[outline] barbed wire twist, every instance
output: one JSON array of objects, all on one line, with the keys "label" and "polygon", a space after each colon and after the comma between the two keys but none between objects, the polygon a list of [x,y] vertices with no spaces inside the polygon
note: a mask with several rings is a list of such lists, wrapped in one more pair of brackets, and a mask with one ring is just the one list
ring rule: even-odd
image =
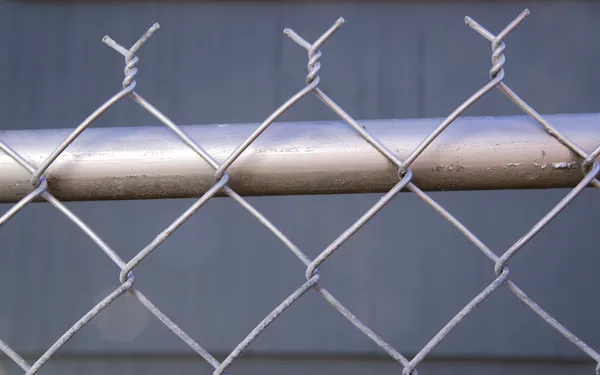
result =
[{"label": "barbed wire twist", "polygon": [[[102,39],[104,43],[125,57],[123,89],[100,106],[73,131],[37,168],[0,140],[0,149],[32,174],[31,182],[34,189],[0,217],[0,227],[36,198],[41,197],[63,213],[97,244],[100,248],[120,269],[119,278],[120,285],[74,324],[38,359],[31,365],[7,344],[0,340],[0,349],[28,374],[35,374],[75,334],[105,308],[126,292],[132,295],[175,334],[214,368],[214,375],[223,374],[253,341],[259,335],[292,304],[312,289],[403,367],[403,375],[417,375],[416,368],[450,331],[491,294],[504,284],[523,302],[567,339],[597,362],[596,373],[600,375],[600,355],[548,314],[508,278],[510,271],[506,264],[517,252],[568,205],[588,185],[600,188],[600,182],[596,177],[600,171],[600,164],[595,160],[600,154],[600,145],[588,154],[561,134],[504,83],[505,44],[504,39],[530,15],[526,9],[498,34],[494,35],[469,17],[465,17],[466,24],[492,43],[492,67],[489,72],[490,81],[460,105],[402,161],[374,137],[320,89],[321,48],[345,22],[343,18],[339,19],[312,44],[290,29],[284,29],[284,34],[308,51],[306,85],[277,109],[243,142],[220,164],[166,116],[135,92],[138,58],[136,53],[160,27],[157,22],[128,50],[107,36]],[[442,328],[410,361],[363,323],[337,300],[321,283],[318,267],[333,254],[403,189],[413,192],[453,225],[494,263],[495,278]],[[220,191],[236,201],[266,227],[306,266],[305,281],[254,328],[221,363],[155,306],[135,287],[133,271],[141,262],[206,203]],[[465,111],[494,88],[498,88],[520,108],[538,122],[545,131],[571,150],[580,160],[584,179],[572,190],[512,246],[499,257],[457,219],[413,183],[410,166],[433,141]],[[160,233],[127,263],[76,215],[50,193],[44,173],[61,154],[80,134],[109,108],[127,95],[172,131],[214,169],[215,184],[169,226]],[[385,157],[398,172],[398,183],[312,260],[263,215],[228,186],[229,177],[227,170],[250,145],[279,117],[309,93],[313,93],[328,107]]]}]

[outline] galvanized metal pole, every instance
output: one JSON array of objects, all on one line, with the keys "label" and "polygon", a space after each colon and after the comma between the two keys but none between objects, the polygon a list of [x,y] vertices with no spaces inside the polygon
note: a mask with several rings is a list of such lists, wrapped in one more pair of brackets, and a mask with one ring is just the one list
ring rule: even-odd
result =
[{"label": "galvanized metal pole", "polygon": [[[506,116],[502,117],[462,117],[440,135],[411,166],[414,183],[424,190],[459,190],[558,188],[574,187],[583,177],[581,162],[570,150],[544,131],[535,121],[526,116]],[[89,128],[67,148],[46,172],[50,192],[63,201],[198,197],[215,184],[214,170],[166,127]],[[276,123],[256,140],[229,169],[230,179],[229,186],[242,195],[281,195],[386,192],[399,180],[396,170],[384,157],[343,122],[320,122]],[[406,157],[443,119],[362,120],[368,131],[401,158]],[[181,126],[186,133],[220,163],[256,128],[257,124],[217,124]],[[0,131],[0,139],[37,167],[73,130]],[[591,151],[600,143],[600,114],[547,115],[547,119],[563,134],[583,149]],[[32,191],[31,174],[3,152],[0,156],[0,202],[15,202]]]}]

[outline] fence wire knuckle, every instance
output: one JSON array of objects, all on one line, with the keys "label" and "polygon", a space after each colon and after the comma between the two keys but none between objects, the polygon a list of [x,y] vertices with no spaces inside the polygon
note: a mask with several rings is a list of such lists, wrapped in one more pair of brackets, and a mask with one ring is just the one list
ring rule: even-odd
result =
[{"label": "fence wire knuckle", "polygon": [[[0,350],[28,374],[35,374],[85,325],[126,292],[132,295],[169,329],[214,368],[214,375],[223,374],[267,327],[309,291],[313,290],[359,330],[401,365],[403,375],[417,375],[417,367],[455,327],[473,311],[490,295],[504,285],[530,309],[585,353],[598,363],[595,373],[600,374],[600,355],[576,336],[538,305],[509,278],[508,261],[588,186],[600,187],[597,176],[600,171],[600,165],[596,160],[600,153],[600,145],[589,154],[559,132],[504,83],[505,38],[529,16],[529,11],[525,10],[496,35],[470,17],[465,18],[465,24],[490,42],[492,51],[489,81],[461,104],[403,160],[399,158],[319,88],[322,48],[345,22],[341,17],[312,44],[291,29],[284,29],[284,34],[308,52],[306,84],[264,120],[223,162],[219,163],[177,125],[135,91],[139,59],[136,54],[160,28],[158,23],[154,24],[128,49],[106,35],[101,41],[123,56],[125,61],[124,76],[121,89],[93,112],[36,167],[8,145],[0,140],[0,149],[31,174],[32,190],[0,217],[0,227],[37,198],[42,198],[64,214],[88,236],[119,268],[119,283],[114,290],[70,327],[31,365],[4,341],[0,340]],[[367,326],[330,293],[322,284],[318,267],[333,256],[356,232],[362,228],[400,192],[406,189],[414,193],[456,228],[493,262],[493,280],[444,326],[412,359],[408,359]],[[306,267],[305,281],[249,332],[221,363],[167,316],[135,287],[133,271],[174,232],[220,192],[236,201],[283,243]],[[464,225],[443,207],[413,183],[413,173],[410,166],[436,138],[469,108],[494,88],[498,89],[525,113],[533,118],[544,130],[581,159],[582,180],[540,220],[511,246],[499,255],[492,251]],[[198,155],[200,162],[208,164],[214,171],[214,185],[130,260],[125,261],[74,213],[55,197],[45,175],[48,169],[57,159],[90,125],[115,104],[127,96],[157,119]],[[398,182],[370,208],[313,259],[309,257],[261,213],[230,187],[228,170],[258,137],[285,112],[310,93],[314,95],[387,160],[397,170]]]}]

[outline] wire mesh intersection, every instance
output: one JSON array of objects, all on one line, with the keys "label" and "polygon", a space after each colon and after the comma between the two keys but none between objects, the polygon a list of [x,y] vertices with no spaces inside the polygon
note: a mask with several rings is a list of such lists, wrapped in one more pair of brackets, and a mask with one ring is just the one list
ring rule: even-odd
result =
[{"label": "wire mesh intersection", "polygon": [[[347,113],[319,88],[321,47],[344,25],[344,19],[340,18],[314,42],[310,43],[289,28],[284,30],[285,35],[308,52],[306,85],[277,109],[243,142],[220,164],[167,117],[135,91],[138,58],[135,53],[160,29],[156,23],[130,48],[126,48],[105,35],[102,42],[125,57],[124,79],[121,90],[99,107],[87,118],[37,167],[32,165],[8,145],[0,141],[0,149],[31,173],[32,191],[0,217],[0,227],[36,198],[41,197],[64,214],[100,247],[103,252],[119,267],[119,286],[73,325],[38,359],[31,365],[6,343],[0,340],[0,349],[28,374],[36,374],[68,340],[105,308],[125,293],[130,293],[176,335],[214,367],[214,375],[223,374],[253,341],[260,334],[291,305],[311,289],[315,291],[356,327],[400,364],[404,375],[417,374],[416,368],[450,331],[491,294],[504,284],[524,303],[566,338],[597,362],[596,373],[600,375],[600,355],[572,333],[538,305],[508,278],[510,273],[507,262],[569,204],[582,190],[590,185],[600,188],[600,182],[596,177],[600,171],[600,165],[596,160],[600,152],[600,144],[593,152],[587,153],[560,133],[504,83],[505,38],[530,15],[526,9],[496,36],[468,16],[464,23],[492,43],[490,81],[460,105],[402,161]],[[348,310],[320,283],[319,266],[333,255],[340,247],[393,199],[403,188],[413,192],[451,223],[494,262],[495,278],[439,331],[411,360],[407,359]],[[232,198],[248,211],[268,229],[306,266],[305,281],[254,328],[221,363],[172,321],[135,287],[134,269],[220,190]],[[543,129],[581,159],[583,179],[539,221],[499,257],[457,219],[413,183],[410,166],[437,137],[470,107],[494,88],[498,89],[527,114],[539,123]],[[215,184],[183,213],[128,262],[123,261],[120,256],[77,216],[51,194],[44,174],[50,166],[79,135],[113,105],[127,96],[159,120],[214,169]],[[228,169],[259,136],[284,113],[309,93],[313,93],[326,105],[387,159],[398,171],[398,183],[329,245],[314,259],[310,259],[271,222],[243,198],[228,186]]]}]

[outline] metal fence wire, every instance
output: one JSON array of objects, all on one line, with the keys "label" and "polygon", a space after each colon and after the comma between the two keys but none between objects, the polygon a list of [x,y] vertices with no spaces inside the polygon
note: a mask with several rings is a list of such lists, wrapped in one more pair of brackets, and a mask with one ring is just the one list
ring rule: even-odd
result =
[{"label": "metal fence wire", "polygon": [[[480,35],[490,41],[492,49],[490,81],[457,108],[403,160],[399,159],[319,88],[321,47],[345,23],[342,17],[313,43],[307,41],[290,29],[284,29],[284,34],[308,52],[308,73],[305,86],[274,112],[220,165],[199,145],[190,139],[178,126],[135,91],[138,58],[136,53],[160,27],[155,23],[129,50],[107,36],[102,39],[104,43],[125,57],[125,78],[122,83],[123,89],[99,107],[87,118],[36,168],[4,142],[0,142],[0,148],[30,173],[34,189],[0,218],[1,226],[32,201],[41,197],[63,213],[89,236],[120,269],[120,285],[72,326],[33,364],[28,363],[6,343],[0,340],[0,349],[28,374],[37,373],[66,342],[105,308],[126,292],[131,294],[174,333],[215,368],[213,374],[223,374],[253,341],[262,332],[289,307],[309,290],[313,290],[326,300],[358,329],[401,364],[404,375],[417,374],[416,368],[453,328],[491,294],[504,285],[539,316],[597,362],[596,373],[600,375],[600,355],[577,337],[540,307],[509,279],[508,261],[530,240],[555,217],[589,184],[600,188],[600,182],[596,179],[600,166],[596,160],[600,152],[600,146],[588,154],[561,134],[503,82],[504,74],[503,68],[505,44],[502,40],[529,16],[529,11],[525,10],[496,36],[468,16],[465,23]],[[355,233],[362,227],[403,189],[413,192],[451,223],[484,253],[494,264],[495,280],[479,293],[457,314],[411,359],[406,358],[344,307],[320,282],[319,266],[330,257]],[[256,326],[221,363],[172,321],[135,287],[133,271],[142,261],[218,192],[222,192],[236,201],[280,239],[298,259],[306,265],[306,281]],[[412,182],[411,163],[454,121],[472,105],[496,87],[556,139],[580,158],[584,178],[538,222],[501,255],[495,254],[459,221]],[[116,103],[127,96],[162,122],[214,169],[214,185],[167,228],[156,237],[132,259],[126,262],[86,224],[50,193],[44,173],[63,151],[95,120]],[[271,222],[228,186],[228,168],[278,117],[309,93],[315,95],[398,169],[398,183],[314,259],[310,259]]]}]

